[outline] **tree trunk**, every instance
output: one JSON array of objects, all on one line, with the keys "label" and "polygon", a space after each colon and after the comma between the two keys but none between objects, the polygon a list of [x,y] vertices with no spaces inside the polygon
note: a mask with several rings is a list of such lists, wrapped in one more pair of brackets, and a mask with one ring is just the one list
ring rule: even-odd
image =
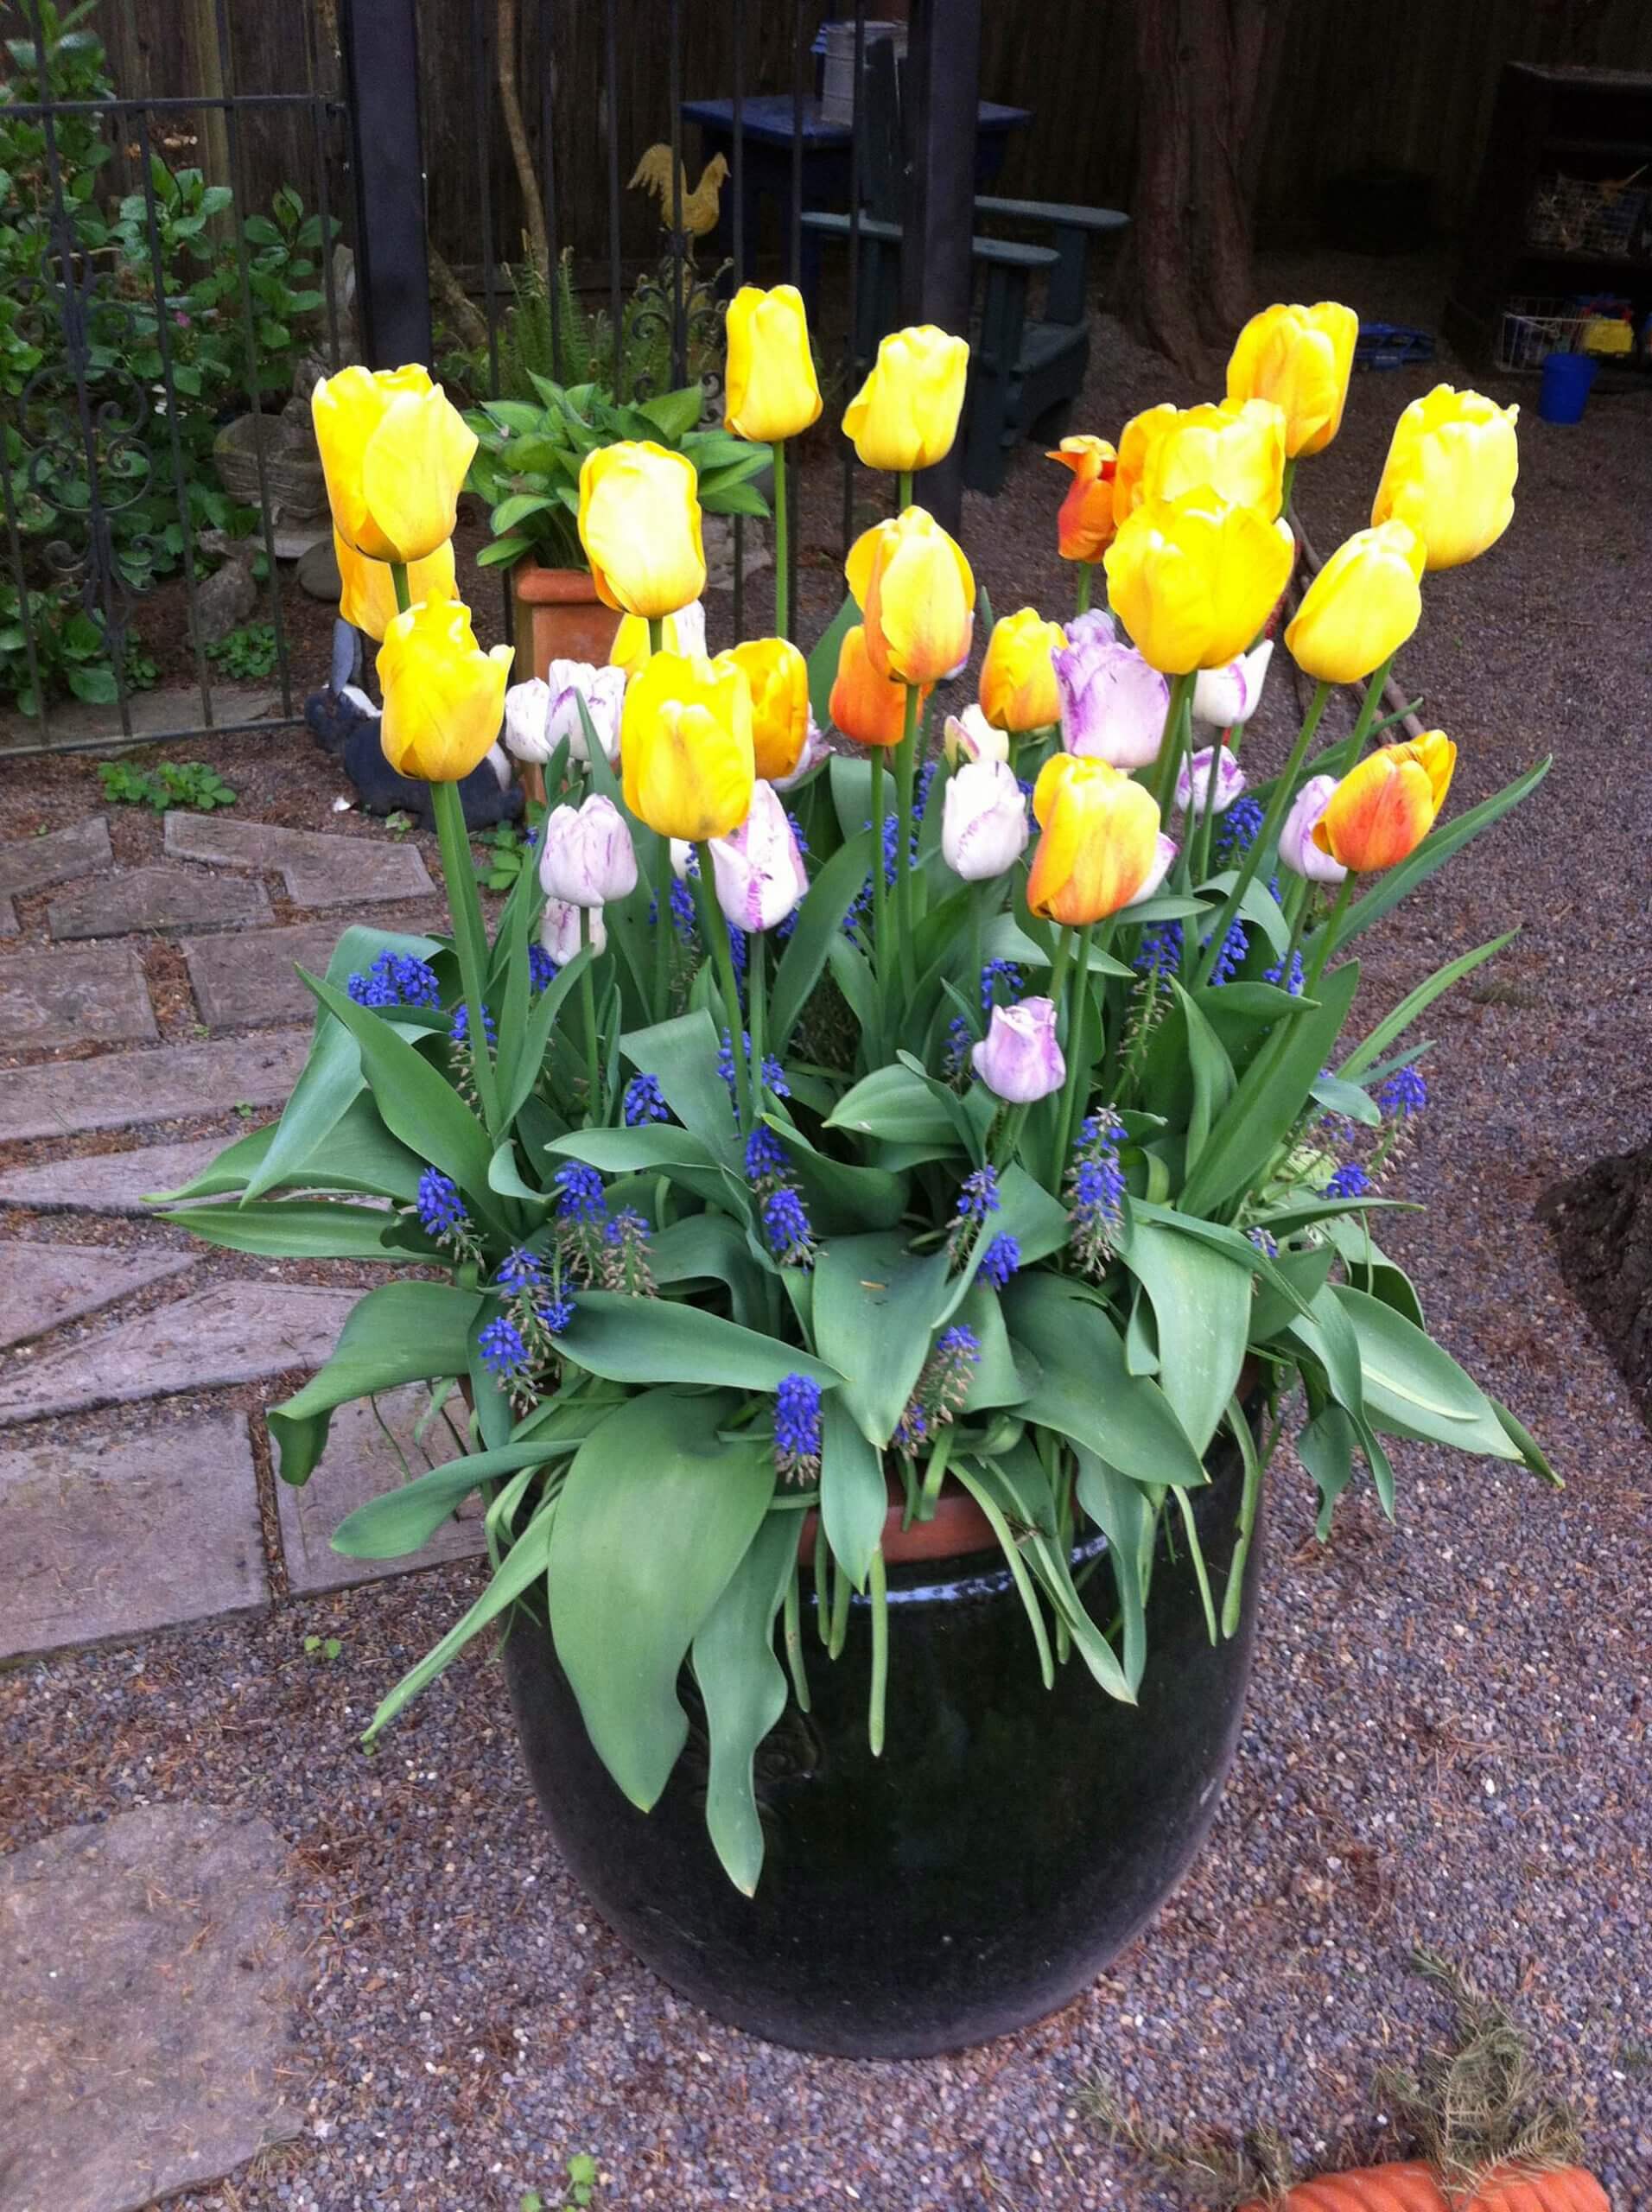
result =
[{"label": "tree trunk", "polygon": [[1561,1269],[1573,1294],[1593,1323],[1647,1421],[1652,1423],[1652,1145],[1637,1152],[1598,1160],[1575,1179],[1554,1187],[1541,1201],[1538,1211],[1555,1237]]},{"label": "tree trunk", "polygon": [[1244,152],[1250,132],[1264,128],[1274,82],[1269,41],[1281,34],[1287,0],[1137,0],[1135,49],[1139,99],[1139,147],[1132,235],[1134,318],[1139,334],[1189,374],[1204,379],[1214,368],[1213,354],[1225,354],[1250,308],[1251,248]]}]

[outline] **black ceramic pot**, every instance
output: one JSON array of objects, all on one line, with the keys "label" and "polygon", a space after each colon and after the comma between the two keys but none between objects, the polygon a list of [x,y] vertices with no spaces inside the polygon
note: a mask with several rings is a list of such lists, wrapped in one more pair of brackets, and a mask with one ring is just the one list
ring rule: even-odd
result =
[{"label": "black ceramic pot", "polygon": [[[723,1873],[704,1828],[705,1739],[689,1675],[680,1688],[692,1722],[689,1741],[658,1804],[645,1815],[624,1799],[594,1752],[544,1624],[519,1611],[503,1658],[528,1766],[547,1820],[573,1872],[615,1931],[674,1987],[726,2022],[801,2050],[855,2056],[915,2057],[968,2047],[1048,2015],[1090,1984],[1171,1893],[1209,1829],[1236,1742],[1254,1646],[1260,1529],[1248,1559],[1242,1623],[1233,1639],[1211,1645],[1179,1515],[1164,1516],[1148,1604],[1148,1659],[1138,1706],[1122,1706],[1101,1691],[1075,1655],[1044,1690],[1023,1609],[997,1551],[891,1567],[887,1742],[880,1759],[867,1748],[870,1625],[858,1604],[841,1659],[829,1662],[805,1610],[812,1713],[788,1709],[758,1754],[757,1788],[766,1852],[755,1897],[741,1896]],[[1242,1470],[1231,1445],[1217,1447],[1193,1510],[1218,1606],[1233,1549]]]}]

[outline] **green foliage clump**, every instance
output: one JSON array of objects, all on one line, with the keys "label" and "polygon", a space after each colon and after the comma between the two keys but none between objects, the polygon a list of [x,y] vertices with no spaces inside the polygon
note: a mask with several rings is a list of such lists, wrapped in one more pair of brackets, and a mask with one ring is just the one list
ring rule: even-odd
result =
[{"label": "green foliage clump", "polygon": [[98,770],[105,798],[113,804],[148,806],[157,813],[177,808],[208,812],[237,804],[238,795],[206,763],[161,761],[154,770],[145,770],[122,760],[99,762]]},{"label": "green foliage clump", "polygon": [[256,680],[271,674],[277,664],[276,641],[273,624],[256,623],[232,629],[222,639],[206,645],[205,653],[226,676],[238,680]]}]

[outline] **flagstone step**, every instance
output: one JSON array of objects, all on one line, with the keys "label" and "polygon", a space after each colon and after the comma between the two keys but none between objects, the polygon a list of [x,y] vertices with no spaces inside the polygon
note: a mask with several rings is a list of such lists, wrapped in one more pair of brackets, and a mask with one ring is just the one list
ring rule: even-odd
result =
[{"label": "flagstone step", "polygon": [[204,815],[175,810],[164,817],[165,851],[174,857],[281,872],[290,899],[310,908],[432,895],[435,888],[417,848],[384,841],[295,830],[215,813]]},{"label": "flagstone step", "polygon": [[198,1176],[232,1139],[215,1136],[169,1145],[140,1147],[122,1152],[70,1158],[0,1173],[0,1203],[47,1212],[63,1211],[147,1217],[153,1210],[143,1202],[147,1193],[180,1188]]},{"label": "flagstone step", "polygon": [[9,897],[29,893],[112,865],[113,856],[105,817],[95,817],[34,838],[10,841],[0,845],[0,894]]},{"label": "flagstone step", "polygon": [[308,1032],[288,1031],[256,1039],[163,1047],[71,1063],[57,1063],[8,1073],[0,1083],[0,1141],[134,1126],[284,1103],[308,1056]]},{"label": "flagstone step", "polygon": [[75,1042],[149,1041],[159,1035],[142,965],[130,946],[98,947],[27,951],[0,958],[0,1035],[10,1051],[51,1048]]},{"label": "flagstone step", "polygon": [[299,964],[315,975],[324,975],[340,934],[340,924],[322,923],[185,940],[183,946],[191,983],[202,1018],[211,1027],[244,1027],[302,1020],[315,1012],[317,1001],[295,973]]},{"label": "flagstone step", "polygon": [[[449,1517],[417,1553],[382,1560],[348,1558],[331,1548],[331,1535],[347,1515],[366,1501],[401,1486],[409,1479],[461,1454],[441,1415],[429,1424],[422,1445],[414,1433],[432,1402],[428,1385],[417,1384],[378,1395],[378,1410],[397,1442],[389,1442],[371,1403],[358,1402],[341,1407],[332,1417],[324,1457],[310,1479],[301,1487],[277,1482],[276,1498],[283,1549],[292,1590],[302,1594],[332,1590],[486,1553],[481,1500],[473,1493],[456,1520]],[[448,1408],[462,1434],[467,1414],[455,1395]]]},{"label": "flagstone step", "polygon": [[0,1660],[150,1632],[179,1623],[261,1608],[269,1602],[255,1472],[245,1415],[212,1414],[163,1425],[136,1440],[124,1436],[0,1452]]},{"label": "flagstone step", "polygon": [[270,909],[262,884],[241,878],[204,874],[166,866],[151,866],[98,878],[51,904],[47,916],[50,934],[55,940],[111,937],[142,931],[213,926],[256,925],[270,919]]},{"label": "flagstone step", "polygon": [[325,1363],[361,1292],[255,1281],[222,1281],[120,1325],[104,1335],[10,1362],[0,1376],[0,1425],[9,1425],[111,1403],[129,1402],[185,1391],[200,1391],[261,1380],[293,1370],[315,1370]]},{"label": "flagstone step", "polygon": [[0,1347],[13,1345],[93,1312],[139,1288],[181,1273],[194,1264],[194,1255],[156,1249],[126,1249],[100,1246],[0,1240]]}]

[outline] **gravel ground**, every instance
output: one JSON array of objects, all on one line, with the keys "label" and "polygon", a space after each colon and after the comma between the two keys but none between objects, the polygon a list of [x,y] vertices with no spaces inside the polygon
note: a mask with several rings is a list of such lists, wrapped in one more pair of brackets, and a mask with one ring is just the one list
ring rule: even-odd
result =
[{"label": "gravel ground", "polygon": [[[1288,1456],[1276,1467],[1261,1640],[1246,1735],[1210,1845],[1180,1891],[1116,1968],[1052,2022],[955,2059],[894,2067],[813,2060],[745,2039],[673,1999],[594,1917],[548,1846],[530,1800],[496,1669],[480,1655],[454,1669],[370,1760],[353,1740],[378,1692],[448,1624],[477,1582],[467,1567],[26,1669],[0,1681],[10,1841],[149,1802],[185,1799],[264,1813],[292,1840],[319,1977],[301,2029],[306,2138],[228,2187],[176,2200],[192,2209],[505,2208],[590,2150],[613,2207],[1111,2207],[1162,2212],[1183,2200],[1091,2131],[1076,2094],[1101,2073],[1160,2125],[1281,2126],[1306,2164],[1397,2148],[1371,2101],[1371,2075],[1443,2024],[1406,1961],[1418,1941],[1447,1950],[1519,2004],[1547,2071],[1577,2101],[1598,2168],[1619,2208],[1652,2203],[1652,1814],[1647,1758],[1648,1441],[1627,1393],[1561,1283],[1534,1205],[1555,1180],[1647,1136],[1649,1043],[1643,880],[1652,758],[1623,731],[1645,698],[1644,643],[1623,622],[1651,588],[1652,398],[1599,397],[1577,429],[1523,419],[1521,502],[1511,533],[1487,560],[1433,580],[1404,676],[1462,747],[1453,807],[1466,807],[1550,749],[1556,766],[1535,798],[1376,932],[1366,964],[1379,1008],[1436,963],[1518,922],[1518,944],[1433,1017],[1433,1092],[1404,1179],[1432,1215],[1387,1240],[1416,1274],[1436,1332],[1531,1421],[1569,1485],[1556,1497],[1516,1471],[1401,1445],[1399,1526],[1357,1500],[1325,1548],[1312,1541],[1312,1488]],[[1341,439],[1299,481],[1299,509],[1322,553],[1363,519],[1394,415],[1445,369],[1358,379]],[[1052,550],[1057,473],[1029,452],[988,516],[972,500],[969,537],[996,606],[1065,597]],[[1421,264],[1269,264],[1261,296],[1341,296],[1388,320],[1434,320],[1438,272]],[[1104,325],[1085,420],[1105,430],[1179,384]],[[804,543],[830,543],[826,486],[805,511]],[[305,1633],[340,1637],[335,1663],[304,1657]]]}]

